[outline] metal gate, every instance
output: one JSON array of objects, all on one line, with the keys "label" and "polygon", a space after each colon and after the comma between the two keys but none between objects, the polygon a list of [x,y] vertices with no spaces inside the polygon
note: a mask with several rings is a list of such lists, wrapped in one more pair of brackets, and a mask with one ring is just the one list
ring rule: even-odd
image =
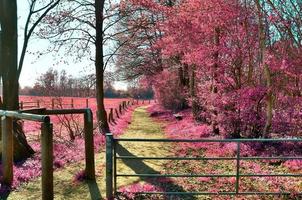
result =
[{"label": "metal gate", "polygon": [[[170,191],[158,192],[139,192],[139,194],[148,194],[171,195],[290,195],[290,192],[273,192],[275,191],[268,192],[246,191],[244,192],[240,191],[240,178],[243,177],[302,177],[302,174],[244,174],[240,173],[240,161],[247,160],[302,160],[301,156],[291,157],[287,156],[273,157],[245,157],[241,156],[241,143],[258,143],[273,142],[277,143],[286,142],[291,142],[295,143],[302,142],[302,139],[220,139],[155,139],[124,138],[114,138],[112,134],[106,134],[106,197],[109,199],[113,199],[114,195],[118,193],[117,182],[117,177],[147,177],[151,178],[164,177],[216,177],[235,177],[234,191],[230,192],[174,192]],[[117,145],[119,145],[123,142],[129,142],[133,143],[146,142],[181,143],[236,143],[237,148],[235,157],[150,157],[142,157],[118,155],[116,149]],[[173,161],[180,160],[195,160],[199,161],[206,160],[230,160],[236,161],[236,174],[158,174],[149,173],[131,174],[122,174],[117,171],[117,160],[131,160],[169,160]],[[296,195],[302,195],[302,191],[301,193],[296,193]]]}]

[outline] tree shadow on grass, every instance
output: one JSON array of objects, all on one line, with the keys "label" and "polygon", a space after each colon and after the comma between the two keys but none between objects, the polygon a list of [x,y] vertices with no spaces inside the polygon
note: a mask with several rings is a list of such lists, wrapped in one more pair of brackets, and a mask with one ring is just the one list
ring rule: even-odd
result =
[{"label": "tree shadow on grass", "polygon": [[[170,179],[170,181],[163,183],[157,180],[159,178],[141,177],[140,176],[140,180],[144,181],[153,185],[159,188],[161,188],[162,191],[167,192],[187,192],[183,187],[175,183],[174,184],[172,179]],[[123,163],[130,168],[136,173],[134,174],[160,174],[160,172],[155,170],[143,162],[143,160],[137,159],[122,159]],[[120,156],[132,156],[137,157],[130,152],[126,149],[126,148],[119,144],[117,144],[116,149],[116,153]],[[182,197],[182,199],[184,199],[197,200],[197,199],[194,195],[190,194],[185,194],[187,195],[178,195],[178,197]],[[168,196],[172,197],[171,195]]]},{"label": "tree shadow on grass", "polygon": [[11,188],[10,187],[3,184],[1,184],[0,189],[0,199],[3,200],[1,199],[6,200],[7,199],[11,191]]},{"label": "tree shadow on grass", "polygon": [[98,186],[97,182],[94,180],[86,180],[86,183],[88,186],[91,198],[91,200],[101,200],[102,198],[101,193]]}]

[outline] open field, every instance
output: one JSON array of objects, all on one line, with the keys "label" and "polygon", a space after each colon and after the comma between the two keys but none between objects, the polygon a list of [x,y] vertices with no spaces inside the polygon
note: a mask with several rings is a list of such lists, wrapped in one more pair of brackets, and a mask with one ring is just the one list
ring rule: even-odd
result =
[{"label": "open field", "polygon": [[[20,100],[19,101],[21,105],[21,101],[22,102],[24,109],[29,109],[38,107],[52,109],[52,106],[54,109],[58,109],[65,108],[63,109],[80,108],[86,108],[87,103],[88,103],[88,107],[92,110],[94,118],[95,121],[96,119],[96,112],[97,108],[96,99],[94,98],[67,97],[52,97],[30,96],[20,96]],[[105,108],[108,115],[110,108],[118,108],[120,104],[124,101],[128,101],[131,99],[123,98],[112,99],[106,98],[104,102],[105,102]],[[33,132],[37,130],[39,130],[40,126],[39,123],[31,122],[26,121],[25,123],[24,121],[24,126],[25,132]],[[54,124],[58,124],[62,119],[56,116],[51,116],[51,119]],[[78,118],[78,116],[73,116],[74,118]],[[54,102],[54,106],[53,107],[52,102]]]},{"label": "open field", "polygon": [[[91,110],[95,113],[97,105],[96,103],[96,99],[94,98],[71,97],[52,97],[32,96],[20,96],[19,102],[24,102],[24,106],[25,108],[36,107],[37,103],[35,102],[39,101],[40,107],[52,108],[52,99],[54,99],[55,103],[55,108],[62,106],[65,108],[72,108],[72,101],[74,106],[74,108],[86,108],[86,99],[88,99],[88,105]],[[106,110],[107,110],[111,108],[116,108],[123,101],[130,100],[126,98],[105,98],[104,103],[105,101],[105,106]],[[60,104],[58,104],[58,99],[62,100],[61,101]],[[32,102],[32,104],[29,104],[25,102]]]}]

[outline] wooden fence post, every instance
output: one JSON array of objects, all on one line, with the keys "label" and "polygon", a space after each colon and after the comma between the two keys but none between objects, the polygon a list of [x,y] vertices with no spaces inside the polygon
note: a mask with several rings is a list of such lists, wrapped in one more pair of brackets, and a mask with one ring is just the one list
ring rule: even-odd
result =
[{"label": "wooden fence post", "polygon": [[23,105],[24,105],[22,100],[20,103],[20,109],[23,110]]},{"label": "wooden fence post", "polygon": [[53,126],[52,124],[48,122],[44,122],[41,126],[41,135],[42,155],[42,200],[53,200],[54,196],[53,183]]},{"label": "wooden fence post", "polygon": [[86,108],[89,108],[89,99],[87,97],[86,102]]},{"label": "wooden fence post", "polygon": [[52,109],[54,109],[55,103],[53,98],[52,101]]},{"label": "wooden fence post", "polygon": [[12,118],[8,117],[2,117],[1,121],[2,127],[2,155],[3,175],[3,183],[9,186],[11,186],[13,181],[13,122]]},{"label": "wooden fence post", "polygon": [[74,99],[72,97],[71,102],[71,108],[74,108]]},{"label": "wooden fence post", "polygon": [[120,118],[119,115],[117,108],[115,108],[116,117],[119,118]]},{"label": "wooden fence post", "polygon": [[108,200],[112,200],[113,198],[113,147],[114,143],[113,136],[111,133],[107,133],[109,134],[106,134],[106,197]]},{"label": "wooden fence post", "polygon": [[40,102],[41,101],[37,100],[37,108],[40,108]]},{"label": "wooden fence post", "polygon": [[110,117],[112,122],[114,122],[113,109],[114,108],[110,108]]},{"label": "wooden fence post", "polygon": [[94,149],[93,130],[93,117],[92,113],[90,109],[88,109],[84,115],[84,127],[85,147],[85,174],[88,179],[93,180],[95,179],[95,168],[94,153]]},{"label": "wooden fence post", "polygon": [[123,105],[119,104],[119,113],[122,114],[122,106]]},{"label": "wooden fence post", "polygon": [[109,124],[110,123],[111,123],[110,113],[109,111],[107,119]]}]

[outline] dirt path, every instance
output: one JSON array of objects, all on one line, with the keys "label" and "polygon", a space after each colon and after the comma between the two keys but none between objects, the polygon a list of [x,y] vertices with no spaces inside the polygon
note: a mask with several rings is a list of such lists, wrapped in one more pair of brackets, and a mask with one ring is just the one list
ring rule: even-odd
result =
[{"label": "dirt path", "polygon": [[[96,168],[97,180],[88,182],[78,183],[73,182],[75,174],[85,168],[83,162],[73,164],[65,168],[54,173],[54,183],[55,199],[71,199],[75,200],[94,199],[105,199],[105,180],[104,176],[105,168],[105,152],[96,154]],[[162,125],[152,120],[147,112],[145,107],[140,107],[135,110],[132,117],[132,121],[122,138],[163,138],[164,134],[162,129]],[[162,143],[150,143],[146,142],[142,143],[135,143],[123,142],[118,147],[118,154],[123,155],[148,156],[169,156],[169,147]],[[129,160],[124,162],[120,161],[118,163],[118,173],[159,173],[161,170],[162,162],[158,161],[144,161],[133,163],[135,162]],[[15,200],[27,200],[25,199],[35,200],[41,198],[41,178],[38,179],[25,184],[9,195],[8,199]],[[118,187],[128,185],[137,181],[149,182],[146,179],[132,178],[118,178]]]},{"label": "dirt path", "polygon": [[[132,123],[126,133],[121,137],[126,138],[145,138],[160,139],[164,138],[164,133],[162,129],[162,125],[152,120],[149,115],[144,108],[138,108],[135,113]],[[133,156],[140,157],[147,156],[159,157],[168,156],[170,147],[166,144],[162,143],[146,142],[121,142],[117,146],[117,154],[120,156]],[[145,160],[118,160],[117,164],[117,168],[118,174],[139,174],[156,173],[160,173],[161,169],[162,169],[163,161]],[[140,181],[145,183],[146,179],[133,178],[127,177],[118,177],[117,182],[118,188],[129,184],[129,182],[137,182]]]}]

